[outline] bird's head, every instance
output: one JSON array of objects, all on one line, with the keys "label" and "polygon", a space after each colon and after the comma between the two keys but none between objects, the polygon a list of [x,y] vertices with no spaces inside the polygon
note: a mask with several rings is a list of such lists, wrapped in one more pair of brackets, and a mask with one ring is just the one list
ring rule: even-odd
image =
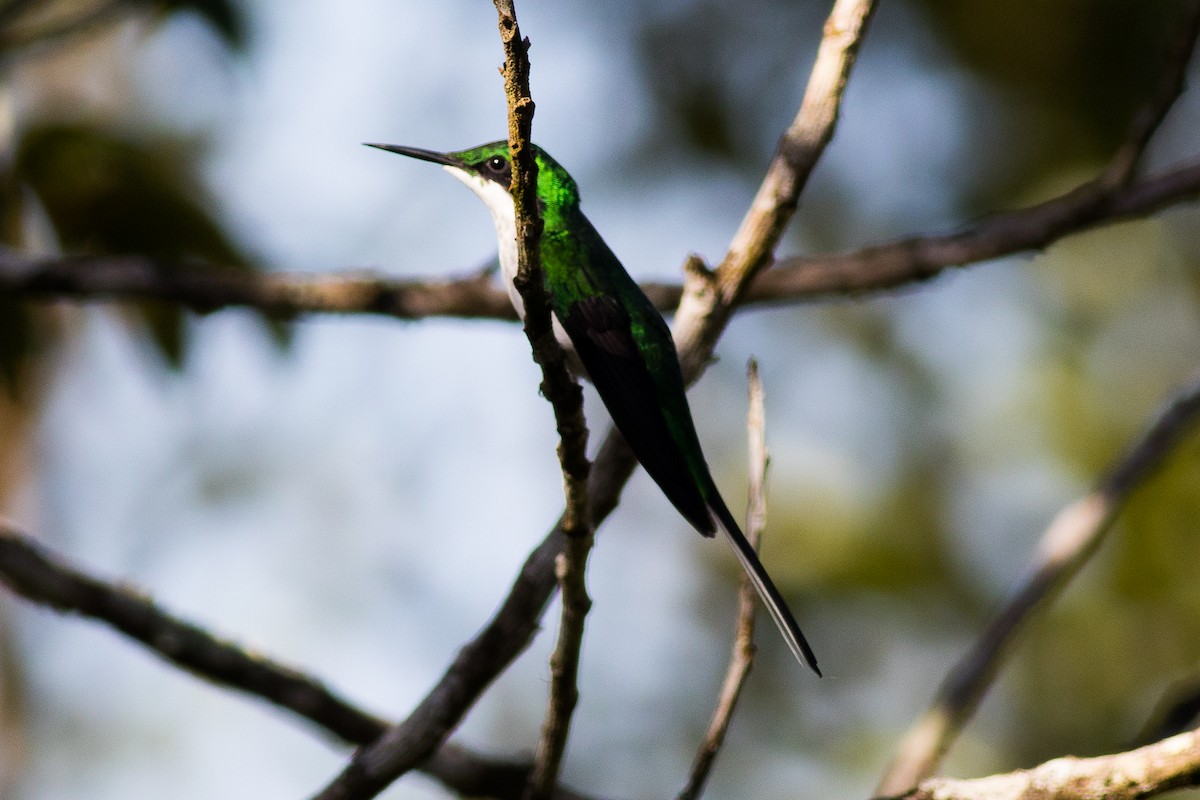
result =
[{"label": "bird's head", "polygon": [[[512,175],[512,160],[508,142],[502,140],[459,151],[441,152],[406,146],[386,144],[369,144],[369,146],[442,165],[445,169],[475,192],[494,213],[501,212],[512,215],[512,201],[510,190]],[[558,212],[578,205],[579,199],[576,184],[567,171],[539,147],[533,146],[538,169],[537,193],[542,214]]]}]

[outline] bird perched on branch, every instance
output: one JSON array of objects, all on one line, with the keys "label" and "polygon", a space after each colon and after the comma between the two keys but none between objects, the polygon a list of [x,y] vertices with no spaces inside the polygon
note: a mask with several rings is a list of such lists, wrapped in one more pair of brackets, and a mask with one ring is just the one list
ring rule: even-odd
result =
[{"label": "bird perched on branch", "polygon": [[[677,353],[667,324],[582,212],[575,179],[550,156],[535,146],[539,208],[544,226],[540,244],[541,264],[556,337],[594,384],[614,422],[645,469],[684,518],[703,535],[710,538],[719,530],[725,535],[794,656],[820,674],[814,654],[789,609],[719,493],[706,462],[693,423]],[[509,297],[519,315],[524,318],[524,301],[512,282],[517,272],[515,208],[510,191],[512,164],[508,142],[499,141],[466,150],[444,153],[400,145],[376,144],[370,146],[441,165],[482,199],[492,214],[498,240],[499,258]]]}]

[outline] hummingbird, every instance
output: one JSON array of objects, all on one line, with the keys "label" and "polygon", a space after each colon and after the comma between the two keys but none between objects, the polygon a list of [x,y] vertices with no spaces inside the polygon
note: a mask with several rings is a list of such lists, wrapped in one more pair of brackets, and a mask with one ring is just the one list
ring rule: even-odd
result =
[{"label": "hummingbird", "polygon": [[[537,166],[537,199],[543,223],[540,252],[544,281],[551,308],[553,329],[575,373],[591,379],[616,426],[643,467],[682,516],[703,536],[712,538],[719,529],[725,535],[793,655],[820,675],[815,655],[787,605],[725,503],[711,475],[693,423],[678,355],[668,325],[580,209],[580,193],[573,177],[543,149],[533,145]],[[496,229],[500,264],[509,298],[519,316],[524,319],[524,302],[513,282],[517,269],[515,210],[510,191],[512,164],[508,141],[498,141],[461,151],[441,152],[400,145],[374,144],[370,146],[440,165],[473,191],[489,209]]]}]

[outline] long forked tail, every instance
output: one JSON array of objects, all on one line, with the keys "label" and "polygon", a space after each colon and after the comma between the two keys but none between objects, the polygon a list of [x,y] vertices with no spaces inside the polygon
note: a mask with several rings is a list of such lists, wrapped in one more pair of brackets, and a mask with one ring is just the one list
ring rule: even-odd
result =
[{"label": "long forked tail", "polygon": [[709,508],[717,527],[721,529],[732,546],[747,575],[794,656],[799,661],[808,665],[818,676],[822,675],[814,652],[801,631],[797,622],[750,544],[722,502],[718,501]]}]

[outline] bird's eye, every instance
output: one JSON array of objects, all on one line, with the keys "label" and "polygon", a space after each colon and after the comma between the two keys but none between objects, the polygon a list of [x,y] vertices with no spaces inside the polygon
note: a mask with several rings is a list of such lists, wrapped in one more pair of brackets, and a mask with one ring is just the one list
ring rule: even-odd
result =
[{"label": "bird's eye", "polygon": [[492,171],[498,173],[502,172],[506,166],[506,162],[501,156],[494,156],[487,161],[487,167]]}]

